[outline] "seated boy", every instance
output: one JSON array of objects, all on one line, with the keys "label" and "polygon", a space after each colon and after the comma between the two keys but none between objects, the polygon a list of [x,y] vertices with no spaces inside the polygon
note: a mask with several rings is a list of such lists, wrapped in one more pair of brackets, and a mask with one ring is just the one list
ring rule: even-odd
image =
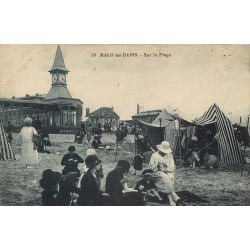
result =
[{"label": "seated boy", "polygon": [[153,180],[152,181],[152,176],[153,170],[149,169],[145,169],[142,173],[142,175],[145,177],[142,179],[136,184],[135,189],[139,191],[139,192],[143,192],[147,194],[147,198],[149,198],[149,200],[154,200],[155,197],[161,204],[163,201],[163,199],[162,199],[157,191],[157,188]]}]

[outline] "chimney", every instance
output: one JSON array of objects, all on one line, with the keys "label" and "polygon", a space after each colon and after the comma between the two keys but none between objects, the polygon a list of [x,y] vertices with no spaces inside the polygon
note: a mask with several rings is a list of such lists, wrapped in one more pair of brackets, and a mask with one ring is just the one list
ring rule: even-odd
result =
[{"label": "chimney", "polygon": [[90,109],[88,108],[86,108],[86,116],[89,116],[90,112]]},{"label": "chimney", "polygon": [[139,114],[139,104],[137,104],[137,114]]},{"label": "chimney", "polygon": [[114,110],[113,106],[110,108],[112,112]]}]

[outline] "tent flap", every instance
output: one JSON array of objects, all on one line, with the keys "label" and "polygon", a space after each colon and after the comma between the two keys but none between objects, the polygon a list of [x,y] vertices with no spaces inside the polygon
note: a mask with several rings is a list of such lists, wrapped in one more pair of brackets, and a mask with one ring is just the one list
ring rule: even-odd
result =
[{"label": "tent flap", "polygon": [[200,125],[205,126],[214,123],[216,124],[218,136],[219,158],[219,163],[220,165],[227,164],[240,164],[242,163],[242,159],[241,150],[234,133],[234,130],[232,124],[222,111],[219,108],[216,104],[213,104],[208,110],[202,117],[195,121],[196,125]]}]

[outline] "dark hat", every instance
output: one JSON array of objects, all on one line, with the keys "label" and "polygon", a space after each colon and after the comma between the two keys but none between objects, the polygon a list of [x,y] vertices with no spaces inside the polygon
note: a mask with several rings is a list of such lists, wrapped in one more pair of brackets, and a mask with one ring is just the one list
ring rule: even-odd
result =
[{"label": "dark hat", "polygon": [[142,173],[143,176],[150,175],[152,175],[153,171],[152,169],[145,169]]},{"label": "dark hat", "polygon": [[124,171],[124,172],[128,172],[130,168],[131,165],[130,164],[127,160],[121,159],[123,160],[119,160],[117,164],[117,167],[121,167]]},{"label": "dark hat", "polygon": [[86,157],[85,162],[86,166],[91,169],[93,168],[102,162],[96,155],[90,155]]},{"label": "dark hat", "polygon": [[68,147],[68,151],[75,151],[75,146],[72,146],[72,145]]},{"label": "dark hat", "polygon": [[60,181],[61,175],[59,172],[53,171],[50,169],[48,169],[43,172],[42,179],[40,181],[40,186],[44,189],[49,189],[51,188]]}]

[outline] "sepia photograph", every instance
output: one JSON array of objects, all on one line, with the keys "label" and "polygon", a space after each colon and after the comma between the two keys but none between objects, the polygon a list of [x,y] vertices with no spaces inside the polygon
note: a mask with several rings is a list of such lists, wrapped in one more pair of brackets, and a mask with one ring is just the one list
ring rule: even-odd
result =
[{"label": "sepia photograph", "polygon": [[21,44],[1,44],[0,49],[0,199],[0,206],[250,206],[250,146],[249,142],[250,124],[250,83],[249,66],[250,46],[237,44],[217,45],[169,45],[142,45]]},{"label": "sepia photograph", "polygon": [[250,191],[250,42],[248,30],[249,8],[247,2],[182,0],[136,1],[93,0],[75,1],[14,1],[1,1],[0,30],[0,175],[1,245],[3,249],[60,249],[89,248],[117,250],[140,249],[214,249],[245,249],[248,244],[248,235]]}]

